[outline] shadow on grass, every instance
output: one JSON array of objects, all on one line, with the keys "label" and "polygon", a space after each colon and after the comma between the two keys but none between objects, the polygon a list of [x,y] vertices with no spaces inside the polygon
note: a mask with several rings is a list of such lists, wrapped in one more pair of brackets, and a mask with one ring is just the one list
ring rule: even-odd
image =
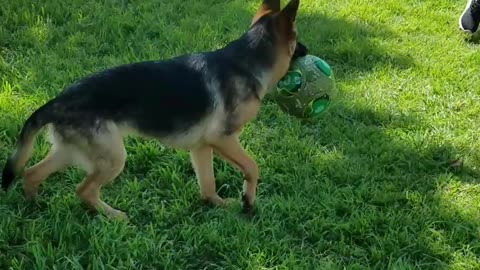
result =
[{"label": "shadow on grass", "polygon": [[341,80],[349,80],[363,73],[371,71],[376,67],[388,66],[399,69],[406,69],[413,66],[414,62],[412,57],[395,51],[385,43],[390,39],[394,39],[397,35],[386,27],[387,26],[360,24],[340,18],[334,18],[318,14],[310,15],[300,15],[297,22],[299,30],[299,38],[310,49],[310,53],[326,59],[331,65],[335,67],[336,77]]},{"label": "shadow on grass", "polygon": [[468,43],[475,44],[480,44],[480,32],[476,32],[475,34],[471,35],[470,35],[465,39]]}]

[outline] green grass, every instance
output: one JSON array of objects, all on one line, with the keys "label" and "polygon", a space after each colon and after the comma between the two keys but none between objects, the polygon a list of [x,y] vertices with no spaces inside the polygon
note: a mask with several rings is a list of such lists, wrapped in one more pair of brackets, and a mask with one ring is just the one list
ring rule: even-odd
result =
[{"label": "green grass", "polygon": [[[334,106],[315,123],[304,123],[285,114],[273,103],[265,102],[258,119],[247,126],[242,136],[242,142],[261,167],[256,216],[248,220],[241,216],[239,203],[224,210],[201,205],[188,153],[165,148],[155,142],[137,138],[127,139],[128,159],[125,172],[113,184],[104,189],[103,197],[109,203],[128,212],[132,223],[115,222],[86,212],[73,192],[82,175],[74,168],[55,174],[42,187],[37,202],[25,202],[19,181],[9,193],[0,192],[0,269],[274,269],[480,269],[480,152],[480,86],[478,38],[470,38],[457,30],[457,20],[465,1],[433,0],[370,0],[334,1],[302,0],[298,23],[300,37],[310,50],[330,63],[335,73],[340,96]],[[219,48],[244,32],[259,1],[231,0],[172,1],[149,0],[82,0],[60,1],[0,0],[0,165],[12,150],[21,125],[31,112],[77,78],[97,70],[133,61],[164,58],[185,53]],[[221,196],[239,198],[241,174],[219,159],[215,159],[218,190]],[[32,163],[41,159],[49,148],[43,136],[37,144]],[[448,166],[453,159],[462,159],[463,167]]]}]

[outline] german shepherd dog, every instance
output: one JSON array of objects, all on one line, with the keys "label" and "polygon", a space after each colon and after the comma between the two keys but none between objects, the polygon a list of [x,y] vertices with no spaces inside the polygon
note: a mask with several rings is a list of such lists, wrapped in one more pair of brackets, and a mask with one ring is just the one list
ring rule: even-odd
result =
[{"label": "german shepherd dog", "polygon": [[118,66],[88,76],[65,88],[61,93],[34,112],[26,121],[20,133],[16,149],[8,159],[2,174],[2,186],[6,191],[31,156],[35,138],[42,127],[48,126],[52,146],[46,158],[24,172],[24,194],[30,200],[36,196],[40,184],[51,174],[73,164],[86,171],[86,177],[75,189],[82,202],[92,209],[97,210],[112,218],[127,218],[126,214],[108,205],[100,199],[100,188],[113,180],[123,171],[126,155],[123,138],[128,135],[138,135],[154,139],[169,147],[189,150],[200,189],[201,198],[216,205],[222,205],[226,202],[216,192],[213,164],[213,151],[241,171],[245,177],[242,196],[243,208],[247,213],[253,209],[259,172],[257,165],[239,144],[239,135],[245,124],[255,118],[263,97],[286,73],[293,58],[307,54],[305,46],[298,43],[295,22],[300,0],[292,0],[281,10],[279,0],[263,0],[247,32],[238,39],[216,51],[179,56],[168,60],[140,62]]}]

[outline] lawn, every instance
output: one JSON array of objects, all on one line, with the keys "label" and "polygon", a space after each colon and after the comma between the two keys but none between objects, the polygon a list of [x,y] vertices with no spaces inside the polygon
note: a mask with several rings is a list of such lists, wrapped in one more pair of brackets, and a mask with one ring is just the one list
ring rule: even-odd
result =
[{"label": "lawn", "polygon": [[[458,32],[457,20],[465,1],[437,0],[361,0],[341,1],[302,0],[298,23],[300,39],[310,50],[330,63],[335,74],[340,95],[333,106],[315,122],[305,123],[284,113],[274,103],[265,102],[257,119],[248,125],[241,137],[242,143],[258,162],[261,171],[256,214],[249,219],[241,215],[239,202],[223,210],[200,203],[198,188],[187,152],[165,148],[156,142],[138,138],[127,138],[126,145],[129,155],[124,173],[102,193],[105,201],[129,214],[131,223],[111,221],[102,216],[87,213],[73,192],[83,173],[73,168],[55,174],[43,185],[36,202],[28,202],[23,198],[20,180],[8,193],[0,192],[0,269],[476,269],[480,268],[480,70],[480,39]],[[258,5],[259,0],[169,0],[69,0],[0,0],[0,166],[11,151],[23,122],[31,112],[76,79],[91,72],[127,62],[165,58],[185,53],[219,48],[244,33]],[[217,186],[222,196],[239,199],[242,181],[240,173],[221,160],[215,159]],[[31,164],[41,159],[49,149],[44,137],[40,135]]]}]

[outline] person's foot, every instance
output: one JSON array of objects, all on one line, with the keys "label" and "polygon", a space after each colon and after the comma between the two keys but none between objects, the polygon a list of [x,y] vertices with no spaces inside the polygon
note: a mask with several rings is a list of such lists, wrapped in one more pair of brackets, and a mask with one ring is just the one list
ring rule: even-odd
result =
[{"label": "person's foot", "polygon": [[480,22],[480,0],[468,0],[466,7],[459,19],[459,23],[460,29],[466,32],[475,33],[478,29]]}]

